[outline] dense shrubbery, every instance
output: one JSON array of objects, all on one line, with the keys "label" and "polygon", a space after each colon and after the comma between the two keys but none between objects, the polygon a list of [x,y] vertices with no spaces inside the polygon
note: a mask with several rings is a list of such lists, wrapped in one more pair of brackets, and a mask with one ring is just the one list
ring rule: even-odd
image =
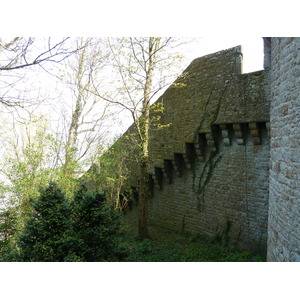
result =
[{"label": "dense shrubbery", "polygon": [[24,229],[19,232],[16,212],[12,209],[0,213],[1,231],[0,255],[2,261],[47,261],[51,262],[100,261],[176,261],[180,262],[189,261],[265,261],[264,257],[248,252],[242,252],[230,247],[225,247],[215,241],[202,237],[196,237],[165,232],[159,228],[150,227],[152,239],[146,239],[142,241],[131,235],[119,234],[120,220],[120,214],[113,207],[108,205],[103,194],[96,191],[91,191],[82,185],[75,191],[74,198],[70,201],[55,183],[51,183],[48,187],[41,190],[40,196],[31,201],[31,212],[25,223]]},{"label": "dense shrubbery", "polygon": [[119,228],[120,220],[118,212],[111,207],[107,206],[104,195],[96,191],[88,191],[83,185],[76,191],[73,200],[69,201],[61,190],[55,183],[51,183],[47,188],[42,189],[38,198],[31,200],[32,210],[25,223],[25,227],[18,235],[16,239],[16,244],[13,249],[10,244],[6,248],[4,260],[9,261],[13,260],[18,261],[46,261],[51,262],[74,261],[108,261],[116,260],[122,254],[118,247],[117,238],[117,232]]},{"label": "dense shrubbery", "polygon": [[2,208],[0,212],[0,257],[6,256],[10,251],[9,249],[11,248],[14,241],[14,237],[15,235],[18,230],[18,215],[16,209],[12,207],[7,207],[9,208]]},{"label": "dense shrubbery", "polygon": [[74,199],[71,204],[72,216],[72,235],[75,239],[77,248],[75,250],[76,255],[85,261],[101,261],[105,260],[112,261],[117,259],[122,254],[118,247],[117,233],[120,226],[120,216],[119,212],[105,202],[104,194],[97,192],[87,190],[85,186],[82,186],[75,192]]},{"label": "dense shrubbery", "polygon": [[71,226],[70,215],[71,213],[69,204],[67,199],[60,189],[55,183],[51,183],[47,188],[41,190],[40,195],[37,199],[31,200],[33,211],[27,221],[25,227],[18,240],[18,245],[20,249],[20,255],[22,260],[27,261],[64,261],[64,258],[68,255],[69,249],[72,244],[70,233]]}]

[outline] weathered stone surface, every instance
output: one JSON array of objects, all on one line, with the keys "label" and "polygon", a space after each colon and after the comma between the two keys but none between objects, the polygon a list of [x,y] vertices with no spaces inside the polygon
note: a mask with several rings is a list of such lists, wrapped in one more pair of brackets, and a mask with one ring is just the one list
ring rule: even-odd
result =
[{"label": "weathered stone surface", "polygon": [[[153,195],[149,204],[150,222],[179,231],[199,233],[222,238],[224,242],[238,245],[242,248],[265,252],[267,239],[268,194],[269,140],[265,123],[269,121],[269,101],[265,70],[248,74],[241,74],[241,50],[239,46],[196,59],[191,64],[175,82],[180,84],[171,86],[159,99],[155,104],[164,108],[161,112],[155,112],[155,119],[160,119],[160,125],[168,125],[158,129],[157,124],[152,125],[150,132],[149,154],[151,159],[149,169],[154,184]],[[135,131],[132,127],[128,131]],[[165,161],[169,162],[167,167]]]},{"label": "weathered stone surface", "polygon": [[300,83],[300,66],[299,62],[300,58],[300,38],[272,38],[271,45],[271,83],[272,97],[270,127],[271,127],[270,176],[270,199],[269,218],[268,241],[268,261],[300,261],[300,125],[300,95],[299,91]]},{"label": "weathered stone surface", "polygon": [[[241,51],[240,46],[195,59],[191,64],[183,73],[175,83],[181,83],[178,85],[173,85],[158,99],[157,103],[162,103],[164,109],[160,116],[160,122],[164,125],[168,124],[170,125],[159,130],[152,128],[149,150],[150,156],[159,164],[157,158],[168,158],[171,153],[184,153],[185,143],[194,143],[196,138],[196,133],[210,133],[212,124],[223,124],[257,122],[264,122],[269,121],[269,100],[266,96],[266,87],[265,72],[261,71],[248,74],[241,74]],[[163,143],[166,147],[160,147]],[[164,142],[168,139],[168,143]]]},{"label": "weathered stone surface", "polygon": [[[155,191],[149,203],[149,215],[151,223],[181,232],[185,232],[205,234],[213,238],[219,237],[225,242],[236,245],[242,249],[250,249],[254,251],[266,252],[267,236],[269,156],[269,145],[266,129],[263,133],[263,144],[259,146],[254,146],[248,133],[244,147],[238,145],[236,139],[232,139],[230,148],[222,142],[221,135],[218,144],[219,152],[212,159],[208,154],[205,162],[197,162],[192,170],[185,170],[183,176],[173,178],[172,184],[163,184],[164,188],[160,192]],[[208,146],[206,151],[211,151]]]},{"label": "weathered stone surface", "polygon": [[[245,249],[268,252],[268,261],[300,261],[300,61],[300,38],[265,38],[265,70],[247,74],[241,74],[241,61],[240,46],[195,59],[176,82],[181,84],[172,86],[156,101],[164,110],[157,112],[161,125],[166,125],[159,129],[156,123],[151,125],[149,151],[151,160],[149,167],[150,181],[155,187],[149,205],[150,223],[166,227],[177,231],[198,233],[220,239],[226,244],[233,244]],[[130,185],[137,186],[138,176],[138,168],[132,159],[129,166],[131,172]],[[125,140],[125,145],[134,155],[135,149],[130,142]],[[136,222],[135,214],[131,211],[126,218]],[[135,131],[132,126],[124,136]]]}]

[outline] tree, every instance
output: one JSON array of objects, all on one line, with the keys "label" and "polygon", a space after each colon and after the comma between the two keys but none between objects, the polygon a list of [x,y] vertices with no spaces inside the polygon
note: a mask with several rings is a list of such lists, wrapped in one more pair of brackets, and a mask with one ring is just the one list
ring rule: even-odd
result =
[{"label": "tree", "polygon": [[[61,142],[57,134],[49,134],[49,128],[41,127],[36,120],[43,119],[38,114],[33,112],[37,111],[44,100],[41,96],[42,87],[31,82],[33,74],[43,71],[49,72],[54,65],[61,65],[63,61],[69,58],[82,49],[76,45],[70,43],[70,37],[58,39],[52,38],[23,38],[18,37],[10,39],[0,39],[0,103],[9,113],[1,113],[3,127],[12,124],[8,130],[4,132],[5,137],[1,139],[1,148],[7,151],[1,158],[1,172],[4,177],[5,186],[9,192],[9,198],[18,198],[17,204],[22,205],[21,211],[22,215],[29,198],[37,195],[39,185],[43,185],[50,180],[54,170],[57,178],[59,174],[61,163],[60,159],[61,149]],[[68,180],[67,176],[62,177],[66,187],[68,181],[73,183],[74,180]]]},{"label": "tree", "polygon": [[108,202],[113,205],[116,209],[121,211],[125,209],[128,205],[129,199],[121,199],[122,192],[128,190],[131,186],[126,185],[129,174],[129,170],[127,166],[127,163],[130,157],[130,151],[126,148],[124,144],[120,143],[120,139],[118,139],[113,145],[107,149],[100,149],[98,156],[94,163],[85,175],[81,178],[82,182],[86,182],[90,188],[104,191]]},{"label": "tree", "polygon": [[39,197],[31,201],[33,209],[28,218],[24,229],[19,236],[17,242],[19,249],[19,260],[24,261],[46,261],[51,262],[74,261],[114,261],[123,257],[125,253],[119,247],[117,234],[120,224],[120,214],[111,206],[107,205],[104,195],[96,191],[88,191],[86,187],[82,184],[76,191],[71,202],[55,183],[50,183],[48,187],[41,189]]},{"label": "tree", "polygon": [[69,37],[57,40],[53,38],[43,39],[15,37],[7,40],[0,38],[0,64],[1,86],[0,102],[5,108],[20,107],[24,107],[26,101],[32,102],[32,99],[23,97],[22,92],[18,88],[28,76],[28,71],[37,66],[47,70],[47,63],[60,63],[67,58],[77,52],[80,48],[71,48],[69,44]]},{"label": "tree", "polygon": [[[68,88],[69,92],[64,94],[60,99],[63,104],[60,116],[59,107],[54,107],[48,118],[44,115],[49,111],[49,106],[39,114],[37,106],[27,107],[20,115],[16,109],[12,114],[2,113],[1,118],[5,120],[1,137],[1,147],[4,154],[1,158],[0,165],[0,172],[4,179],[6,190],[6,200],[13,200],[13,205],[17,205],[22,219],[30,208],[28,199],[38,196],[39,187],[44,186],[51,180],[57,181],[71,199],[79,178],[86,169],[86,165],[93,159],[93,155],[98,151],[99,144],[103,141],[103,123],[106,111],[106,105],[102,105],[100,99],[92,94],[88,90],[92,76],[99,78],[107,55],[101,47],[100,39],[83,39],[67,40],[69,49],[77,49],[72,56],[64,57],[64,61],[58,65],[61,69],[59,78],[63,85],[64,89]],[[6,66],[6,70],[14,71],[14,67],[19,66],[21,70],[28,68],[26,63],[21,64],[14,58],[15,63]],[[41,57],[36,63],[44,66],[48,57]],[[61,124],[55,129],[54,117],[60,117]],[[6,45],[6,51],[16,43],[22,41],[16,40]],[[31,56],[27,51],[24,55],[28,64]],[[21,53],[23,49],[15,48]],[[61,50],[62,45],[56,46]],[[65,110],[66,106],[71,109]]]},{"label": "tree", "polygon": [[14,236],[16,233],[18,229],[18,221],[17,214],[16,210],[12,207],[7,207],[9,208],[2,208],[0,211],[0,256],[4,256],[3,255],[8,249],[9,248]]},{"label": "tree", "polygon": [[[39,188],[46,185],[49,181],[58,179],[60,177],[60,170],[57,159],[57,139],[49,133],[49,121],[42,116],[37,116],[31,115],[29,121],[22,121],[22,123],[16,121],[11,124],[8,121],[5,125],[5,133],[1,136],[3,144],[3,153],[0,164],[0,173],[2,181],[3,199],[6,204],[17,209],[21,225],[24,218],[30,210],[29,198],[36,198],[39,194]],[[60,182],[64,187],[64,180]]]},{"label": "tree", "polygon": [[72,240],[70,237],[71,222],[70,221],[70,205],[65,195],[55,183],[50,183],[48,187],[41,189],[40,196],[36,199],[32,199],[33,212],[31,214],[19,239],[18,244],[21,254],[21,259],[25,261],[34,261],[39,262],[43,261],[54,262],[59,262],[64,261],[67,256],[71,253],[70,249],[71,249]]},{"label": "tree", "polygon": [[72,214],[73,234],[77,242],[76,255],[84,261],[111,261],[116,259],[119,253],[117,235],[120,224],[120,215],[113,207],[107,204],[104,194],[97,191],[91,191],[87,190],[86,186],[82,185],[75,191],[74,199],[71,204]]},{"label": "tree", "polygon": [[149,142],[150,110],[151,100],[165,87],[170,83],[170,74],[174,66],[174,62],[178,61],[179,57],[170,54],[167,50],[173,41],[172,38],[151,37],[147,38],[123,38],[115,40],[108,38],[108,43],[114,64],[119,76],[114,78],[114,82],[119,84],[117,95],[103,94],[94,86],[95,94],[112,104],[116,104],[129,111],[132,117],[137,135],[139,152],[138,159],[140,172],[138,209],[139,213],[139,234],[141,239],[149,237],[147,222],[147,205],[149,196],[148,185],[148,173],[149,155],[148,148]]},{"label": "tree", "polygon": [[97,78],[99,88],[101,81],[101,76],[104,71],[107,61],[109,55],[107,50],[102,47],[101,39],[91,38],[78,38],[74,40],[75,48],[79,49],[72,57],[65,61],[64,70],[60,72],[59,77],[63,88],[67,88],[68,93],[63,95],[61,98],[63,105],[61,138],[64,142],[64,157],[61,159],[62,163],[64,176],[73,176],[78,177],[75,171],[82,172],[85,161],[90,161],[97,152],[103,142],[106,131],[104,124],[108,115],[107,103],[89,91],[92,82],[92,78]]}]

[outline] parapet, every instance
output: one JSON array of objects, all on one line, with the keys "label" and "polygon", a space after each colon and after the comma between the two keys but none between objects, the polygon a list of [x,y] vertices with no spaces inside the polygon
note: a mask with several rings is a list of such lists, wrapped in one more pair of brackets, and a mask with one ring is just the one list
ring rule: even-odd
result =
[{"label": "parapet", "polygon": [[[150,159],[148,173],[155,175],[155,168],[163,168],[165,160],[174,160],[174,153],[186,156],[186,144],[198,144],[199,134],[203,134],[212,139],[213,126],[220,125],[226,128],[226,124],[234,124],[238,128],[239,124],[269,122],[270,103],[267,92],[267,74],[264,70],[246,74],[241,74],[242,55],[240,46],[225,50],[195,59],[165,92],[152,106],[151,113],[152,120],[149,133],[149,153]],[[136,144],[131,142],[127,137],[132,136],[135,131],[133,124],[116,144],[124,144],[132,153],[131,158],[134,157]],[[130,185],[135,186],[138,179],[136,160],[131,159],[128,167],[131,171]]]},{"label": "parapet", "polygon": [[158,118],[161,126],[157,124],[151,124],[149,150],[152,165],[159,166],[163,163],[163,159],[171,159],[174,153],[185,153],[185,143],[195,143],[197,137],[199,133],[211,133],[212,126],[218,124],[237,124],[259,122],[269,122],[269,116],[270,102],[267,96],[266,71],[259,71],[247,74],[241,74],[241,66],[242,58],[241,47],[237,46],[226,50],[195,59],[182,74],[157,101],[156,105],[160,104],[162,108],[160,112],[155,114],[160,114]]}]

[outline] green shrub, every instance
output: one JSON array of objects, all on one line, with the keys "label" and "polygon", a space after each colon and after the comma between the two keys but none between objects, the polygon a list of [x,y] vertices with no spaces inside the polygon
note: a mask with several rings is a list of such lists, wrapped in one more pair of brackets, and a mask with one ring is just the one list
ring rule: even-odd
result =
[{"label": "green shrub", "polygon": [[96,191],[90,191],[82,184],[76,192],[75,191],[74,199],[71,204],[72,212],[73,235],[77,243],[77,247],[74,252],[85,261],[108,261],[117,260],[119,255],[124,255],[118,246],[118,239],[117,235],[120,225],[120,214],[111,206],[107,204],[103,193]]},{"label": "green shrub", "polygon": [[7,253],[11,247],[11,244],[13,244],[13,238],[16,232],[17,232],[18,224],[18,219],[16,209],[12,208],[14,207],[11,207],[7,208],[2,208],[0,211],[0,254],[1,258],[5,253]]},{"label": "green shrub", "polygon": [[[31,200],[32,206],[32,211],[18,239],[18,246],[20,250],[20,255],[19,260],[24,261],[44,261],[59,262],[66,261],[70,262],[87,261],[112,261],[122,259],[126,254],[124,249],[119,248],[119,240],[117,234],[120,224],[120,214],[112,207],[107,205],[103,194],[96,191],[89,191],[86,187],[82,185],[75,192],[73,200],[70,202],[55,183],[51,183],[47,188],[41,190],[39,198],[35,200]],[[13,252],[11,250],[10,257]]]},{"label": "green shrub", "polygon": [[18,245],[20,249],[20,253],[22,261],[47,261],[55,262],[64,261],[64,258],[68,255],[72,241],[72,237],[69,236],[71,227],[70,218],[70,207],[66,197],[55,183],[50,183],[47,188],[41,189],[39,198],[31,200],[32,211],[26,223],[23,231],[20,235],[18,241]]}]

